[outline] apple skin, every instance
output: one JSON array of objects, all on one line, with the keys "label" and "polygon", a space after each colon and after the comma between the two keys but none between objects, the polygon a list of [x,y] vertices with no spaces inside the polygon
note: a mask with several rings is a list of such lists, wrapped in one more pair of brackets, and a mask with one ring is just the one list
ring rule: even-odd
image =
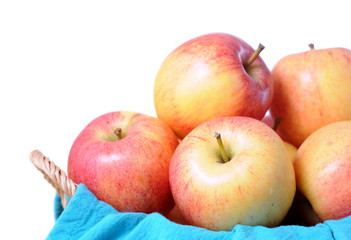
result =
[{"label": "apple skin", "polygon": [[[262,119],[261,121],[268,125],[269,127],[273,128],[275,124],[275,117],[274,119],[270,111],[271,110],[268,110],[265,115]],[[281,121],[280,121],[278,126],[275,130],[280,137],[281,137],[283,141],[284,140],[280,133],[280,129],[279,127],[281,123]]]},{"label": "apple skin", "polygon": [[321,128],[309,136],[299,148],[294,165],[296,174],[297,187],[308,200],[311,204],[313,209],[322,221],[330,219],[339,219],[351,215],[351,121],[342,121],[330,124]]},{"label": "apple skin", "polygon": [[285,141],[284,140],[284,144],[286,148],[288,153],[288,157],[292,162],[293,163],[294,163],[297,151],[297,148],[293,145],[292,144]]},{"label": "apple skin", "polygon": [[[170,184],[175,203],[189,224],[217,231],[224,230],[232,230],[236,224],[274,226],[278,225],[286,215],[292,203],[296,188],[294,171],[292,162],[288,159],[287,152],[282,140],[275,131],[260,121],[249,117],[234,116],[213,119],[203,123],[191,131],[178,146],[172,158],[170,166]],[[221,156],[217,141],[214,136],[215,131],[221,133],[224,147],[231,159],[228,163],[221,163]]]},{"label": "apple skin", "polygon": [[[294,162],[297,151],[297,148],[292,144],[282,139],[286,147],[288,154],[289,160],[290,158],[292,162]],[[270,115],[270,111],[268,111],[265,115],[263,119],[261,121],[268,125],[269,126],[273,128],[274,126],[274,120],[271,114]],[[280,137],[279,127],[278,125],[278,127],[276,130],[277,133]]]},{"label": "apple skin", "polygon": [[227,116],[239,115],[262,119],[271,103],[273,94],[271,87],[270,72],[262,59],[258,56],[254,62],[245,69],[244,65],[253,53],[254,49],[244,41],[234,36],[223,33],[213,33],[194,38],[184,43],[171,52],[162,64],[155,79],[154,90],[154,103],[157,116],[169,125],[180,139],[184,138],[193,128],[210,119]]},{"label": "apple skin", "polygon": [[173,222],[184,225],[190,225],[184,217],[180,211],[177,205],[174,205],[174,206],[170,212],[165,215],[166,218]]},{"label": "apple skin", "polygon": [[[156,211],[161,213],[169,211],[173,206],[173,202],[169,182],[169,166],[171,158],[178,144],[178,139],[169,127],[159,119],[139,113],[121,111],[108,113],[100,116],[89,123],[76,138],[70,150],[68,162],[68,175],[75,183],[84,183],[98,199],[108,203],[121,212],[143,212],[148,213]],[[119,141],[114,131],[118,128],[122,129],[123,138]]]},{"label": "apple skin", "polygon": [[306,52],[293,54],[285,57],[278,61],[272,70],[271,75],[273,82],[274,94],[271,108],[270,109],[273,118],[281,118],[282,121],[279,127],[279,133],[283,139],[297,147],[299,147],[308,136],[321,127],[334,122],[340,121],[351,120],[351,51],[344,48],[331,48],[316,50],[312,49]]}]

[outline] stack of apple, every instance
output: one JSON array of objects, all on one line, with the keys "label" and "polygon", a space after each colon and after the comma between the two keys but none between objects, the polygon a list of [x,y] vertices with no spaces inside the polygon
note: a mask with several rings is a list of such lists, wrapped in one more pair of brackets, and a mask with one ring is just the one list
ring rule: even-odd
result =
[{"label": "stack of apple", "polygon": [[[259,225],[270,227],[282,224],[292,210],[307,209],[301,216],[315,223],[321,220],[342,218],[351,214],[351,51],[341,48],[315,50],[312,45],[309,51],[288,56],[279,61],[271,72],[259,55],[264,47],[260,44],[256,50],[240,39],[229,34],[215,33],[197,37],[179,46],[165,59],[156,77],[154,88],[154,100],[157,118],[138,113],[122,111],[108,113],[98,117],[86,126],[73,143],[68,160],[68,176],[77,183],[84,183],[98,198],[110,204],[119,211],[146,212],[159,212],[174,221],[214,230],[231,230],[236,224]],[[280,119],[280,125],[272,128],[274,120]],[[300,204],[302,198],[308,199]],[[308,203],[313,207],[308,210]]]}]

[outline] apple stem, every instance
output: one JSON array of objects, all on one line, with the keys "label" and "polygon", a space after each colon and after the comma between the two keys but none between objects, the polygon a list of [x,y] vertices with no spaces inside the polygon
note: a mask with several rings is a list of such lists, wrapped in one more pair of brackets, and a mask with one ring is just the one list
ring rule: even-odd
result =
[{"label": "apple stem", "polygon": [[315,44],[311,43],[308,45],[312,51],[313,50],[315,49],[314,46],[314,45]]},{"label": "apple stem", "polygon": [[273,127],[271,128],[275,131],[277,131],[277,129],[281,121],[281,118],[275,118]]},{"label": "apple stem", "polygon": [[122,139],[122,129],[121,128],[117,128],[114,132],[116,135],[119,141],[120,140]]},{"label": "apple stem", "polygon": [[251,56],[248,60],[246,64],[245,63],[245,67],[246,67],[250,66],[259,55],[260,53],[265,47],[260,43],[258,47]]},{"label": "apple stem", "polygon": [[227,153],[225,151],[221,136],[221,134],[217,132],[216,131],[214,135],[217,140],[217,144],[218,143],[222,158],[224,164],[225,163],[229,161],[229,159]]}]

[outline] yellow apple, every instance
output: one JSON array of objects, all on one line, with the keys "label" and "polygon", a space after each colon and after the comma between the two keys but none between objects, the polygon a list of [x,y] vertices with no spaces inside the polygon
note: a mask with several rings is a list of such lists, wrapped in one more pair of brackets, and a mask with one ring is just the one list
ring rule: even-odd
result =
[{"label": "yellow apple", "polygon": [[317,50],[313,48],[309,51],[290,55],[283,58],[272,69],[271,76],[273,83],[274,92],[272,104],[270,110],[273,118],[281,118],[282,121],[279,127],[279,134],[284,140],[298,147],[299,147],[308,136],[321,127],[337,121],[351,120],[351,51],[344,48],[337,48],[323,49]]},{"label": "yellow apple", "polygon": [[286,215],[292,203],[295,193],[296,187],[294,171],[292,162],[288,158],[286,149],[280,137],[270,127],[258,120],[247,117],[234,116],[213,119],[201,124],[189,133],[178,146],[171,160],[170,169],[170,185],[174,200],[184,218],[192,225],[198,226],[217,231],[222,230],[232,230],[236,224],[273,226],[278,225]]},{"label": "yellow apple", "polygon": [[191,130],[203,122],[218,117],[239,115],[252,117],[261,120],[270,105],[273,96],[269,70],[258,54],[264,48],[261,44],[255,52],[253,48],[242,40],[232,35],[221,33],[214,33],[197,37],[186,42],[175,49],[163,62],[155,79],[154,92],[154,102],[157,116],[169,125],[180,139],[184,138]]},{"label": "yellow apple", "polygon": [[288,157],[292,162],[293,163],[294,163],[297,151],[297,148],[293,145],[292,144],[285,141],[284,140],[284,144],[286,148],[288,153]]},{"label": "yellow apple", "polygon": [[351,121],[341,121],[324,126],[309,136],[300,147],[297,152],[295,163],[294,163],[296,175],[297,186],[303,195],[308,199],[316,213],[322,221],[330,219],[339,219],[351,215]]},{"label": "yellow apple", "polygon": [[[280,137],[280,131],[279,133],[278,126],[280,125],[281,121],[281,119],[277,118],[278,119],[273,119],[272,114],[271,116],[270,112],[269,110],[261,121],[274,129],[278,134]],[[288,156],[291,161],[294,162],[297,150],[296,146],[288,142],[284,141],[283,141],[288,153]]]}]

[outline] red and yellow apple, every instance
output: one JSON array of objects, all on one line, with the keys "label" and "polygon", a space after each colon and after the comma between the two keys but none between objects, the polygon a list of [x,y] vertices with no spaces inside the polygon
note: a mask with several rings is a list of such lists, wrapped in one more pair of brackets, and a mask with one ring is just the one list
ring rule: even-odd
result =
[{"label": "red and yellow apple", "polygon": [[139,113],[121,111],[104,114],[91,121],[82,131],[75,140],[70,150],[68,162],[68,175],[75,183],[84,183],[98,199],[107,202],[119,211],[144,212],[148,213],[156,211],[163,213],[169,211],[173,206],[173,202],[169,182],[169,166],[171,158],[178,144],[178,139],[169,127],[159,119]]},{"label": "red and yellow apple", "polygon": [[316,213],[322,221],[330,219],[339,219],[351,215],[351,121],[340,121],[323,127],[310,135],[299,148],[294,165],[295,167],[297,186],[303,195],[308,199]]},{"label": "red and yellow apple", "polygon": [[162,64],[155,79],[154,90],[154,103],[157,116],[170,126],[179,138],[183,139],[190,131],[203,122],[219,117],[239,115],[252,117],[261,120],[271,103],[273,93],[271,85],[270,72],[262,59],[258,55],[263,48],[261,44],[255,52],[252,47],[242,40],[232,35],[221,33],[214,33],[197,37],[184,43],[171,52]]},{"label": "red and yellow apple", "polygon": [[[281,138],[282,137],[279,130],[278,126],[280,125],[281,121],[281,119],[279,118],[273,118],[272,114],[271,114],[270,110],[268,110],[265,115],[262,119],[261,121],[268,125],[268,126],[273,128],[273,130],[275,130],[278,134]],[[284,140],[283,137],[282,139]]]},{"label": "red and yellow apple", "polygon": [[[263,122],[274,129],[278,134],[280,137],[278,125],[279,126],[281,122],[281,119],[273,119],[273,118],[269,111],[265,114],[265,115],[261,122]],[[288,153],[289,159],[293,162],[294,162],[297,151],[297,148],[292,144],[286,141],[283,141],[286,147]]]},{"label": "red and yellow apple", "polygon": [[201,124],[191,131],[178,146],[172,158],[170,166],[170,184],[174,200],[180,211],[188,222],[193,225],[213,230],[231,230],[237,224],[275,226],[279,224],[287,213],[292,203],[296,188],[294,171],[292,161],[288,158],[286,149],[283,142],[276,132],[261,121],[247,117],[235,116],[212,119]]},{"label": "red and yellow apple", "polygon": [[273,118],[281,118],[282,121],[279,127],[279,133],[283,139],[297,147],[299,147],[308,136],[318,129],[328,124],[338,121],[351,120],[351,51],[344,48],[337,48],[323,49],[317,50],[312,47],[309,51],[290,55],[283,58],[272,68],[271,77],[273,82],[274,94],[271,108],[270,109]]}]

